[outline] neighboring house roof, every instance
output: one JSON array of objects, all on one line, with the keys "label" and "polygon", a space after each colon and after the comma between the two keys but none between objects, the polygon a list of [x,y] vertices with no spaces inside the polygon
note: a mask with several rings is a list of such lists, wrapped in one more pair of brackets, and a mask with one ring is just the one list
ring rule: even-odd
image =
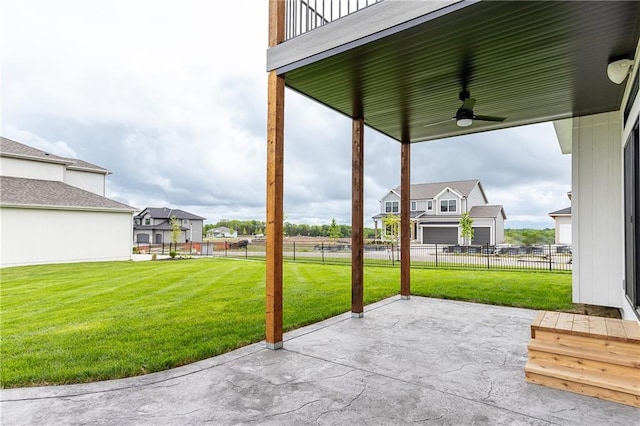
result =
[{"label": "neighboring house roof", "polygon": [[507,219],[503,209],[502,205],[486,205],[484,206],[473,206],[469,212],[470,218],[496,218],[500,215],[502,215],[503,219]]},{"label": "neighboring house roof", "polygon": [[570,216],[571,214],[571,207],[567,207],[567,208],[562,209],[549,213],[550,216]]},{"label": "neighboring house roof", "polygon": [[[464,197],[468,197],[476,185],[478,185],[485,200],[487,199],[479,180],[474,180],[453,181],[447,182],[426,183],[418,184],[411,184],[410,189],[411,195],[411,199],[433,199],[439,194],[447,188],[454,190]],[[393,190],[399,195],[401,191],[399,186]]]},{"label": "neighboring house roof", "polygon": [[12,140],[4,137],[0,137],[0,154],[1,156],[53,163],[65,165],[67,169],[106,174],[112,174],[109,170],[88,162],[82,160],[57,156],[44,151]]},{"label": "neighboring house roof", "polygon": [[230,229],[226,227],[218,227],[213,229],[212,232],[217,233],[226,233],[230,232]]},{"label": "neighboring house roof", "polygon": [[[134,230],[142,231],[143,230],[156,230],[171,231],[172,229],[171,224],[168,222],[162,222],[162,223],[155,225],[134,225]],[[185,227],[180,226],[181,231],[186,231],[190,229]]]},{"label": "neighboring house roof", "polygon": [[64,164],[70,164],[69,160],[23,144],[17,142],[0,136],[0,155],[8,157],[13,157],[20,158]]},{"label": "neighboring house roof", "polygon": [[[386,217],[390,214],[392,215],[399,216],[399,214],[397,213],[381,213],[374,216],[373,215],[373,219],[380,219]],[[426,212],[424,211],[411,211],[410,214],[410,218],[413,219],[417,218]]]},{"label": "neighboring house roof", "polygon": [[147,212],[152,218],[163,219],[161,218],[169,219],[174,216],[178,219],[205,220],[206,218],[198,216],[194,214],[178,209],[170,209],[165,207],[159,208],[147,207],[135,217],[138,218],[142,218]]},{"label": "neighboring house roof", "polygon": [[66,167],[70,170],[77,170],[81,171],[98,173],[107,174],[113,173],[109,170],[88,162],[82,160],[70,158],[64,158],[73,163]]},{"label": "neighboring house roof", "polygon": [[137,211],[138,209],[82,189],[72,186],[60,181],[56,181],[0,176],[0,205],[16,207],[44,207],[74,209],[133,211]]}]

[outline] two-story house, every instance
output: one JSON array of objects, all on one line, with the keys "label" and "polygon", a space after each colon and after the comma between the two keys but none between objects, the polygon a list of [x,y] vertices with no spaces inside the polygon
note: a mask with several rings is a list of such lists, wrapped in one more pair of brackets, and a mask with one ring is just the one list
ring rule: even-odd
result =
[{"label": "two-story house", "polygon": [[206,218],[178,209],[171,209],[166,207],[158,208],[147,207],[134,217],[133,233],[134,241],[138,243],[148,243],[159,244],[171,242],[171,218],[174,217],[179,221],[181,231],[178,242],[182,243],[189,242],[202,242],[203,227],[203,223]]},{"label": "two-story house", "polygon": [[[469,214],[473,221],[474,237],[470,243],[475,245],[498,244],[504,242],[504,222],[506,218],[502,205],[490,205],[484,190],[479,180],[458,181],[416,184],[410,185],[410,223],[411,240],[423,244],[464,244],[459,223],[462,216],[465,212]],[[401,189],[398,187],[389,191],[380,201],[380,213],[373,217],[376,235],[380,229],[380,235],[384,235],[386,228],[383,224],[383,220],[388,214],[400,215],[400,207]]]},{"label": "two-story house", "polygon": [[6,138],[0,138],[0,232],[2,236],[0,256],[2,266],[13,266],[46,263],[56,263],[86,261],[129,260],[132,252],[131,229],[135,208],[105,197],[106,178],[111,172],[106,169],[82,160],[57,156]]}]

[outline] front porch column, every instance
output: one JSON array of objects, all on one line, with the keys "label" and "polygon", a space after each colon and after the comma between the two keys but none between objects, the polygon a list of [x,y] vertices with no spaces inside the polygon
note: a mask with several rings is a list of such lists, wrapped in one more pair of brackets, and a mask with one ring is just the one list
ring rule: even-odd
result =
[{"label": "front porch column", "polygon": [[401,299],[409,299],[410,295],[410,247],[411,233],[410,229],[411,225],[410,220],[410,202],[411,198],[410,189],[410,144],[408,140],[403,140],[401,144],[401,186],[400,215],[401,219],[400,224],[400,244],[401,266]]},{"label": "front porch column", "polygon": [[[266,243],[266,347],[273,350],[282,348],[283,343],[282,320],[282,307],[283,265],[282,253],[283,249],[283,181],[284,163],[283,159],[284,151],[284,79],[278,76],[275,71],[270,71],[268,78],[267,147]],[[274,46],[284,40],[284,32],[285,2],[276,0],[269,0],[269,47]]]},{"label": "front porch column", "polygon": [[364,241],[364,225],[363,221],[364,215],[364,151],[363,147],[364,137],[364,119],[353,119],[352,126],[352,317],[357,317],[359,318],[363,316],[363,263]]}]

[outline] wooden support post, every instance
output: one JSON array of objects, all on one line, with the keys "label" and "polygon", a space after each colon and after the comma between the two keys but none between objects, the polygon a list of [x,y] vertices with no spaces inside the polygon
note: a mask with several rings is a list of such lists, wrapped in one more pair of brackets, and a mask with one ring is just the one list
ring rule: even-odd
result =
[{"label": "wooden support post", "polygon": [[352,126],[352,317],[363,317],[363,299],[364,231],[363,227],[364,207],[364,143],[364,119],[353,119]]},{"label": "wooden support post", "polygon": [[[275,71],[270,71],[268,78],[267,145],[266,232],[266,346],[270,349],[277,349],[282,348],[283,340],[282,323],[283,251],[283,191],[284,169],[284,79],[278,76]],[[269,47],[273,46],[284,40],[284,26],[285,10],[283,1],[269,0]]]},{"label": "wooden support post", "polygon": [[401,187],[400,214],[401,218],[400,225],[400,244],[401,266],[401,298],[406,299],[410,298],[410,245],[411,241],[410,236],[410,202],[411,198],[410,189],[410,143],[404,140],[401,144]]}]

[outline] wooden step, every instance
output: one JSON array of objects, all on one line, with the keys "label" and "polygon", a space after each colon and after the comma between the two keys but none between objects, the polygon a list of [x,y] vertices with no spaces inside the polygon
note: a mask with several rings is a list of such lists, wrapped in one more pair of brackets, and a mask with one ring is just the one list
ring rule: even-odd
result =
[{"label": "wooden step", "polygon": [[528,382],[579,393],[625,404],[640,407],[640,324],[636,322],[574,314],[542,311],[538,313],[531,327],[531,340],[528,346],[529,359],[525,367],[525,375]]},{"label": "wooden step", "polygon": [[[596,342],[567,342],[564,338],[552,339],[531,339],[528,345],[529,353],[536,352],[543,352],[588,360],[628,367],[635,369],[640,369],[640,346],[628,348],[621,348]],[[640,370],[637,370],[639,375]]]},{"label": "wooden step", "polygon": [[[554,360],[535,358],[529,360],[525,367],[525,372],[534,372],[541,375],[562,378],[569,381],[609,389],[634,395],[640,396],[640,380],[639,371],[632,375],[621,374],[621,371],[614,368],[609,368],[605,371],[603,371],[583,365],[578,369],[569,363],[561,363],[562,359],[555,363]],[[621,367],[619,366],[610,366],[613,367]]]},{"label": "wooden step", "polygon": [[560,369],[539,368],[528,363],[525,369],[525,375],[527,382],[581,394],[628,405],[634,406],[640,408],[640,396],[635,394],[625,392],[601,387],[593,384],[575,381],[575,377]]},{"label": "wooden step", "polygon": [[640,344],[640,322],[610,318],[598,317],[583,315],[557,312],[539,311],[534,320],[531,326],[531,330],[532,338],[536,338],[536,332],[539,330],[562,334],[596,338],[602,340],[624,342],[628,342],[632,344]]}]

